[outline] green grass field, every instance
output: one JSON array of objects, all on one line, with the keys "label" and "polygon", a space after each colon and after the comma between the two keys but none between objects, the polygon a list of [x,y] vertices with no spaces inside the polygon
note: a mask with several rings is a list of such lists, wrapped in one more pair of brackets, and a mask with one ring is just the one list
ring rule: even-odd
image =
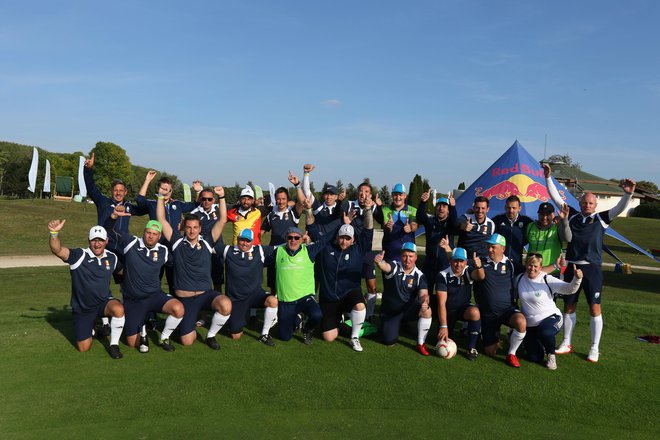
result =
[{"label": "green grass field", "polygon": [[[472,363],[461,356],[463,341],[457,358],[447,361],[434,356],[425,358],[414,352],[414,329],[410,329],[395,347],[386,347],[373,340],[363,340],[364,353],[353,353],[344,337],[329,345],[317,339],[309,348],[298,338],[270,349],[257,341],[258,329],[249,328],[241,341],[234,341],[224,335],[217,337],[223,348],[217,353],[200,343],[167,353],[152,345],[151,353],[141,354],[122,345],[123,360],[111,360],[98,340],[90,352],[79,354],[72,345],[73,328],[69,306],[70,279],[67,267],[0,269],[0,340],[2,373],[0,411],[0,438],[211,438],[444,438],[449,436],[493,438],[658,438],[660,431],[655,416],[660,403],[660,381],[657,375],[658,347],[635,339],[636,335],[657,334],[660,317],[659,273],[638,271],[629,277],[607,270],[603,309],[605,325],[599,364],[589,364],[585,359],[589,344],[589,320],[584,302],[579,307],[573,355],[558,357],[559,369],[554,371],[523,361],[520,370],[505,366],[502,353],[495,360],[483,357]],[[48,202],[31,207],[29,202],[0,202],[0,219],[12,235],[2,234],[1,254],[42,254],[48,251],[45,223],[51,217],[71,217],[64,244],[72,245],[76,235],[84,237],[95,216],[95,207]],[[635,242],[635,227],[629,233],[621,231]],[[435,325],[427,342],[435,342]]]}]

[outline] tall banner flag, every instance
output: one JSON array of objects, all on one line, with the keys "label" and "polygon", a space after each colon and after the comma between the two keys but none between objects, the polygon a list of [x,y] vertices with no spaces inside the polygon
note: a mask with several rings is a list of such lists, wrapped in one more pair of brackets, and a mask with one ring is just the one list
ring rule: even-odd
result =
[{"label": "tall banner flag", "polygon": [[28,184],[29,182],[28,190],[33,193],[35,193],[36,187],[36,183],[38,163],[38,151],[35,146],[33,149],[33,156],[28,176]]},{"label": "tall banner flag", "polygon": [[82,198],[87,196],[87,191],[84,179],[84,166],[86,158],[84,156],[80,156],[79,159],[78,181],[79,187],[79,194]]},{"label": "tall banner flag", "polygon": [[51,191],[50,186],[51,182],[50,169],[50,164],[49,160],[46,160],[46,164],[44,182],[43,192],[46,193],[50,193]]},{"label": "tall banner flag", "polygon": [[191,202],[192,200],[191,194],[191,190],[190,186],[186,183],[183,183],[183,189],[184,201],[187,202]]}]

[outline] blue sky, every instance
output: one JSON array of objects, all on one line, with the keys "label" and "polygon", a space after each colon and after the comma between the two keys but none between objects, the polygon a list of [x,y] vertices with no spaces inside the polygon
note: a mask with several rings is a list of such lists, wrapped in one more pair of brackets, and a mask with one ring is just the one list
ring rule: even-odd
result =
[{"label": "blue sky", "polygon": [[59,2],[2,1],[0,15],[0,139],[62,152],[89,151],[97,141],[112,141],[124,147],[133,163],[174,173],[187,182],[197,178],[215,184],[285,182],[288,169],[298,172],[306,161],[318,165],[312,180],[319,186],[325,181],[359,182],[367,175],[378,186],[410,181],[417,172],[443,192],[463,181],[470,184],[517,139],[537,158],[542,158],[546,133],[548,153],[570,154],[587,171],[603,177],[629,177],[659,182],[660,156],[660,2],[654,1],[331,1],[167,1]]}]

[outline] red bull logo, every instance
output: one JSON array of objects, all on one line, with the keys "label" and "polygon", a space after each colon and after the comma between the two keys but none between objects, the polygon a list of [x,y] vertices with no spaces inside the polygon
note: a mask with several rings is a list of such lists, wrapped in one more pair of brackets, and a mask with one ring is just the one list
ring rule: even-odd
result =
[{"label": "red bull logo", "polygon": [[[550,197],[548,192],[546,186],[535,181],[526,175],[522,174],[516,174],[508,179],[500,182],[485,190],[481,187],[475,188],[475,196],[482,196],[490,199],[494,197],[499,200],[504,200],[511,196],[518,196],[522,202],[531,202],[535,200],[539,200],[543,202],[549,201]],[[518,169],[518,163],[514,167],[507,169],[508,171],[501,174],[507,174],[511,170]],[[494,174],[496,169],[492,169]],[[531,169],[525,165],[522,166]],[[496,168],[501,171],[503,169]]]}]

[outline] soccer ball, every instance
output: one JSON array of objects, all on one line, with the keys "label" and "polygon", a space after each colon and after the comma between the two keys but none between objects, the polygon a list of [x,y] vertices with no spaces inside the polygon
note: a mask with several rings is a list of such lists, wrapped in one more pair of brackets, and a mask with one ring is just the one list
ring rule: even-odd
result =
[{"label": "soccer ball", "polygon": [[437,343],[435,349],[439,357],[446,359],[451,359],[456,355],[457,351],[457,347],[455,342],[448,338],[446,342],[442,340]]}]

